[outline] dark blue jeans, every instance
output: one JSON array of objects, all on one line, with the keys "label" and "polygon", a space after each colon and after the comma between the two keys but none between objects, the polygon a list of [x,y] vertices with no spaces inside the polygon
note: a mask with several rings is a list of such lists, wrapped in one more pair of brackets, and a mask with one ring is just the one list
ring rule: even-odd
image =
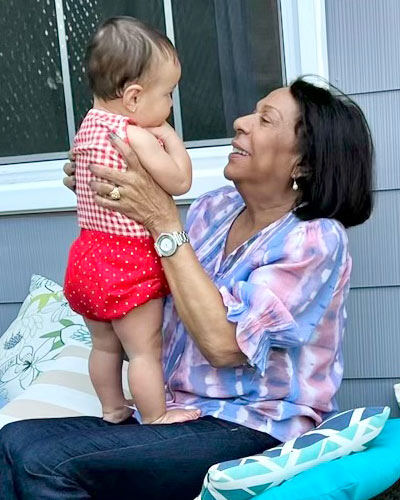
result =
[{"label": "dark blue jeans", "polygon": [[277,440],[266,434],[235,424],[211,417],[206,417],[186,423],[166,425],[138,425],[134,418],[118,425],[110,424],[93,417],[77,417],[73,418],[30,420],[9,424],[0,431],[0,500],[68,500],[128,498],[132,500],[192,500],[199,494],[204,477],[209,467],[215,463],[259,453],[278,444]]}]

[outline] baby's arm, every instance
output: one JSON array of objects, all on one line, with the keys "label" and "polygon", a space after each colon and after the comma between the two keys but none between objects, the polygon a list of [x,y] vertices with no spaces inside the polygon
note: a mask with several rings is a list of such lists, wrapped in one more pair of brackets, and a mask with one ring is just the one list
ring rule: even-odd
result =
[{"label": "baby's arm", "polygon": [[[147,130],[130,124],[127,129],[127,134],[129,143],[136,153],[140,162],[143,166],[160,186],[166,191],[172,195],[180,195],[185,193],[191,188],[192,174],[191,161],[181,140],[174,130],[169,124],[165,123],[164,125]],[[158,138],[163,142],[164,148],[159,144]]]}]

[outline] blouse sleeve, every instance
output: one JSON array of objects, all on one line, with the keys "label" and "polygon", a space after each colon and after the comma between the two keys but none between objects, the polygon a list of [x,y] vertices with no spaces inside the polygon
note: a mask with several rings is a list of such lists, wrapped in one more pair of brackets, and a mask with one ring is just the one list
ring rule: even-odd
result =
[{"label": "blouse sleeve", "polygon": [[325,218],[302,224],[288,236],[284,246],[283,257],[268,264],[268,252],[264,257],[265,264],[252,271],[246,281],[237,281],[230,291],[225,285],[219,289],[227,311],[228,320],[237,324],[236,333],[238,345],[248,359],[249,363],[257,368],[264,374],[270,347],[289,349],[300,346],[308,342],[316,326],[329,307],[343,270],[343,261],[349,259],[346,247],[347,238],[344,229]]}]

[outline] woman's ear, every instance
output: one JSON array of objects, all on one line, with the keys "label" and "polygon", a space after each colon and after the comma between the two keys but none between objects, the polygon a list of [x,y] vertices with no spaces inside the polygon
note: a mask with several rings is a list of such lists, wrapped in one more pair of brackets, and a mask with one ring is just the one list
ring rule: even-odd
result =
[{"label": "woman's ear", "polygon": [[302,160],[303,159],[299,156],[294,159],[291,170],[291,178],[296,178],[302,175],[301,172],[303,168],[302,164],[301,166]]},{"label": "woman's ear", "polygon": [[125,89],[123,93],[122,100],[124,106],[130,113],[134,113],[136,111],[137,103],[143,91],[143,87],[138,84],[131,84]]},{"label": "woman's ear", "polygon": [[300,157],[297,157],[293,165],[291,172],[291,177],[293,178],[297,178],[302,177],[307,178],[310,176],[311,172],[309,166],[304,162],[304,158]]}]

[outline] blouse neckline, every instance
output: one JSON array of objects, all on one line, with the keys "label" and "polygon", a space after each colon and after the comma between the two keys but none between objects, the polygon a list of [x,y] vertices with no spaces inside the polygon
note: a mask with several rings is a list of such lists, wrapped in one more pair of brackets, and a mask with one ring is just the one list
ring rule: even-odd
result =
[{"label": "blouse neckline", "polygon": [[284,222],[291,216],[293,215],[293,211],[290,211],[281,217],[252,235],[228,254],[225,253],[228,236],[234,223],[241,213],[245,210],[246,206],[243,200],[236,209],[232,212],[231,216],[227,221],[225,226],[229,227],[222,235],[221,249],[220,254],[217,260],[215,268],[218,274],[233,260],[237,253],[245,248],[250,246],[262,236],[264,236]]}]

